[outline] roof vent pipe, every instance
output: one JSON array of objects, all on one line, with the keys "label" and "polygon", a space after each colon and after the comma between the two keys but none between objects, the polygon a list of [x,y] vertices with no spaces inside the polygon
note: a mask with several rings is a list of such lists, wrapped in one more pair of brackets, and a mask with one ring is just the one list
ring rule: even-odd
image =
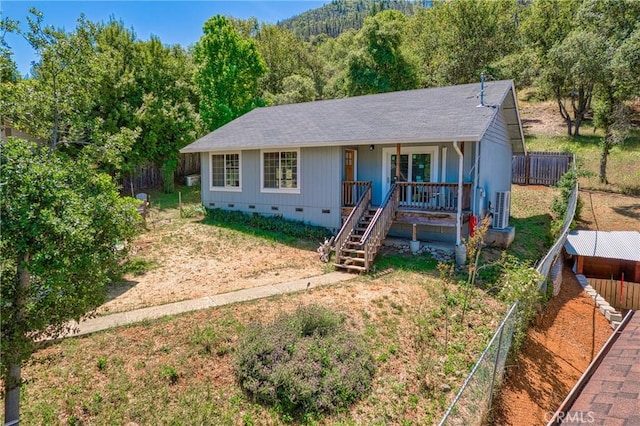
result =
[{"label": "roof vent pipe", "polygon": [[484,89],[485,79],[486,77],[484,73],[481,73],[480,77],[481,81],[480,101],[480,105],[479,103],[478,107],[484,107]]}]

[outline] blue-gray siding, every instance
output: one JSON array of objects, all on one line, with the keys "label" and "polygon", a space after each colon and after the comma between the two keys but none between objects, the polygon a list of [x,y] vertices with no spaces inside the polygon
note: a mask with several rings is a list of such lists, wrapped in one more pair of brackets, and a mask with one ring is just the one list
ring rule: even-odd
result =
[{"label": "blue-gray siding", "polygon": [[[299,194],[281,193],[263,193],[260,189],[260,150],[246,150],[241,153],[242,192],[210,191],[210,153],[202,153],[202,201],[206,207],[259,213],[268,215],[277,214],[288,218],[326,227],[336,231],[341,227],[341,183],[344,179],[344,149],[357,150],[355,178],[360,181],[372,181],[372,205],[380,205],[383,197],[383,148],[395,148],[395,144],[376,145],[372,151],[368,145],[301,148],[299,162]],[[476,190],[472,190],[471,209],[474,214],[481,216],[489,209],[489,202],[494,203],[496,191],[510,191],[512,149],[508,134],[504,112],[501,108],[481,142],[461,142],[464,146],[463,182],[473,182],[475,178],[476,150],[479,150],[478,179],[475,187],[483,189],[485,196],[481,198]],[[445,182],[454,183],[458,182],[458,156],[451,142],[436,143],[403,144],[403,146],[437,146],[439,158],[437,181],[441,181],[443,160],[446,164]],[[455,228],[420,226],[418,233],[418,239],[449,241],[455,239]],[[405,237],[410,236],[412,228],[408,225],[396,224],[392,227],[390,234]],[[443,148],[446,148],[446,159],[443,158]]]},{"label": "blue-gray siding", "polygon": [[206,207],[257,213],[269,215],[281,215],[290,219],[298,220],[332,229],[338,229],[341,225],[341,201],[340,197],[342,169],[342,150],[338,147],[318,147],[300,149],[299,168],[299,194],[287,193],[269,193],[261,192],[260,150],[243,151],[241,157],[241,178],[242,192],[210,191],[210,153],[203,153],[201,157],[202,202]]},{"label": "blue-gray siding", "polygon": [[511,164],[512,152],[512,147],[509,142],[507,128],[503,110],[501,108],[496,117],[492,126],[488,129],[480,143],[480,160],[478,186],[484,189],[486,195],[482,202],[485,212],[489,207],[489,202],[492,208],[495,208],[495,194],[499,191],[510,191],[511,187],[511,167],[507,165]]}]

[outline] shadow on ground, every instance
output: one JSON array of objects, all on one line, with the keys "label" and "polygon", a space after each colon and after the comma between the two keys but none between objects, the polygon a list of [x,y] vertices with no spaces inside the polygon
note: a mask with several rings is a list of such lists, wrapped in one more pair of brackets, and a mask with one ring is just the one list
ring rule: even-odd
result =
[{"label": "shadow on ground", "polygon": [[125,293],[137,285],[138,281],[125,280],[109,285],[106,290],[107,292],[105,302],[108,302],[117,298]]},{"label": "shadow on ground", "polygon": [[623,206],[618,206],[612,208],[617,214],[631,218],[640,219],[640,203],[636,203],[638,204],[634,204]]}]

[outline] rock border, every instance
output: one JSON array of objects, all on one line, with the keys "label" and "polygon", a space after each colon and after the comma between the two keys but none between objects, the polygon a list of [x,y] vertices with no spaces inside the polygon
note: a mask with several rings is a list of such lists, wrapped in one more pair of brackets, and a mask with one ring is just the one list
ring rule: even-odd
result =
[{"label": "rock border", "polygon": [[576,278],[584,290],[595,302],[600,311],[610,323],[611,327],[615,330],[620,324],[623,318],[622,313],[614,308],[601,296],[597,292],[592,286],[590,286],[585,276],[581,274],[576,274]]},{"label": "rock border", "polygon": [[[420,242],[419,248],[414,255],[416,256],[429,254],[434,260],[445,263],[452,263],[455,259],[455,253],[453,247],[449,249],[441,246],[432,245],[427,242]],[[383,240],[383,245],[394,250],[400,254],[412,254],[410,244],[410,240],[390,239]]]}]

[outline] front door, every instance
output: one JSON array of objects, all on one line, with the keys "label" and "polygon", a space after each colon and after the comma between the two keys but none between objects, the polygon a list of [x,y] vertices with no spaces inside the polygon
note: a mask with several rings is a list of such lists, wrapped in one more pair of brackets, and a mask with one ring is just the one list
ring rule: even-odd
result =
[{"label": "front door", "polygon": [[344,181],[355,181],[355,150],[349,149],[344,150]]},{"label": "front door", "polygon": [[402,147],[400,155],[399,164],[400,172],[398,180],[396,173],[397,161],[397,152],[395,148],[385,148],[383,157],[385,162],[383,165],[383,200],[388,192],[392,184],[397,181],[402,182],[433,182],[437,181],[438,172],[437,168],[438,156],[438,147]]}]

